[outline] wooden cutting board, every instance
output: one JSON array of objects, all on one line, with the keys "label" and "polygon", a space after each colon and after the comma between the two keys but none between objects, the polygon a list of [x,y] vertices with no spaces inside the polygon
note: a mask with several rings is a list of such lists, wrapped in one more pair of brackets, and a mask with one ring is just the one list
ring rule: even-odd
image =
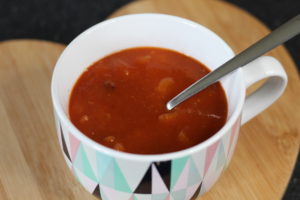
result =
[{"label": "wooden cutting board", "polygon": [[[59,147],[54,125],[50,95],[50,81],[53,68],[58,57],[64,48],[63,45],[44,41],[32,40],[14,40],[0,42],[0,196],[0,200],[37,199],[68,199],[72,200],[97,199],[85,191],[72,175],[66,165]],[[300,118],[300,105],[296,98],[300,96],[300,82],[294,63],[284,48],[280,47],[268,54],[277,58],[284,65],[289,77],[289,84],[283,96],[266,111],[242,127],[236,151],[229,167],[222,176],[219,182],[201,199],[208,200],[272,199],[273,200],[281,198],[286,188],[299,150],[300,138],[299,124]],[[235,52],[239,52],[269,32],[267,28],[254,18],[244,11],[224,2],[211,0],[159,0],[149,1],[145,0],[132,3],[116,12],[111,17],[130,13],[151,12],[165,13],[181,16],[198,22],[213,30],[232,46]]]}]

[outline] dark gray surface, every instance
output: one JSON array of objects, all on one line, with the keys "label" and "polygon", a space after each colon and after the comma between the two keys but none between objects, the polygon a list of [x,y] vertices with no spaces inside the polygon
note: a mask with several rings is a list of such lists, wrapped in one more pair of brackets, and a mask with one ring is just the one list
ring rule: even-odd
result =
[{"label": "dark gray surface", "polygon": [[[84,30],[93,25],[103,20],[114,11],[132,0],[22,0],[0,0],[0,41],[19,38],[33,38],[53,41],[67,44],[76,36]],[[246,10],[255,16],[267,25],[272,30],[287,20],[300,13],[300,0],[226,0]],[[300,156],[298,160],[288,188],[283,200],[300,200]],[[286,46],[300,70],[300,38],[299,36],[286,43]],[[273,176],[280,176],[280,174],[276,174]]]}]

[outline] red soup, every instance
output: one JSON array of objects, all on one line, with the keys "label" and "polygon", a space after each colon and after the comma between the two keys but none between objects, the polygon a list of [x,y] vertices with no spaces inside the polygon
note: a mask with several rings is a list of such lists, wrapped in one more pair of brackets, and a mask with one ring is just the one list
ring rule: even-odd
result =
[{"label": "red soup", "polygon": [[121,151],[139,154],[155,154],[173,152],[188,148],[200,143],[212,136],[224,125],[227,117],[227,102],[225,93],[220,83],[216,83],[191,98],[170,111],[166,109],[166,102],[195,81],[208,73],[209,69],[195,59],[171,50],[151,47],[142,47],[122,50],[103,58],[92,65],[80,76],[71,93],[69,105],[69,114],[72,122],[80,131],[93,140],[108,147]]}]

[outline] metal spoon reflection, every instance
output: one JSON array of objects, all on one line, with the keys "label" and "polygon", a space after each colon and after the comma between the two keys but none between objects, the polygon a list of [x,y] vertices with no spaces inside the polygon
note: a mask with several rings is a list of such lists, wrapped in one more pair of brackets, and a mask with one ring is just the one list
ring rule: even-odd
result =
[{"label": "metal spoon reflection", "polygon": [[300,15],[296,16],[276,29],[268,35],[251,46],[215,70],[211,72],[191,85],[176,96],[168,102],[167,102],[166,106],[168,110],[172,109],[176,106],[217,81],[222,77],[226,75],[240,67],[245,65],[272,49],[281,44],[292,38],[300,33]]}]

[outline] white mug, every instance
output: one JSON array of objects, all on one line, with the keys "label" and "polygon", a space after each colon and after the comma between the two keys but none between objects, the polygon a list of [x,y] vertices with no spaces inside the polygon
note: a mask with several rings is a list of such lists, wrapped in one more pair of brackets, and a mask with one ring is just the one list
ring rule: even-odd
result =
[{"label": "white mug", "polygon": [[[206,192],[212,187],[228,164],[233,154],[237,140],[240,126],[261,112],[275,101],[283,92],[287,83],[287,77],[282,65],[273,57],[261,57],[245,66],[233,72],[220,80],[225,91],[228,102],[228,118],[226,123],[220,130],[207,140],[193,147],[176,152],[156,155],[140,155],[116,151],[95,142],[79,131],[71,122],[68,116],[68,103],[71,89],[83,71],[94,62],[114,52],[131,47],[144,46],[152,46],[172,49],[192,57],[200,61],[212,70],[216,68],[234,56],[233,51],[223,40],[210,30],[194,22],[178,17],[159,14],[134,14],[111,19],[100,23],[88,29],[73,40],[64,51],[56,64],[52,79],[51,90],[58,135],[65,160],[80,183],[91,193],[104,200],[130,200],[137,199],[146,200],[185,199],[194,199]],[[254,83],[265,78],[269,78],[262,86],[249,96],[246,97],[246,89]]]}]

